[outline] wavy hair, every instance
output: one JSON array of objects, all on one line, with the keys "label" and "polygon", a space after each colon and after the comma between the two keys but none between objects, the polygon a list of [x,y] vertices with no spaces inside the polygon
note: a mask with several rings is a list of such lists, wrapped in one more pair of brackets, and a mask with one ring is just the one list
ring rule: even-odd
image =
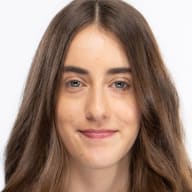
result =
[{"label": "wavy hair", "polygon": [[76,34],[85,27],[89,25],[94,24],[112,33],[118,38],[124,49],[132,69],[133,81],[137,100],[141,114],[140,129],[137,139],[131,150],[130,171],[131,178],[129,192],[192,192],[192,177],[191,166],[185,150],[183,139],[183,131],[179,115],[179,101],[176,89],[165,67],[157,44],[153,34],[147,22],[139,11],[128,4],[120,0],[74,0],[61,10],[52,20],[42,38],[33,60],[24,91],[22,102],[7,145],[5,153],[5,187],[3,192],[56,192],[68,191],[66,187],[68,171],[67,167],[68,155],[55,126],[55,108],[58,90],[62,72],[62,67],[70,44]]}]

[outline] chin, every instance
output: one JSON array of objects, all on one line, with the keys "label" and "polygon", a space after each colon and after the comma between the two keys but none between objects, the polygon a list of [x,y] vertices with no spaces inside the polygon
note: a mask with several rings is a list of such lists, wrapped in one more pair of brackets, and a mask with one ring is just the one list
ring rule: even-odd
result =
[{"label": "chin", "polygon": [[101,155],[93,156],[85,159],[87,160],[80,163],[84,164],[82,165],[88,168],[97,169],[102,169],[118,165],[122,163],[125,158],[121,157],[123,158],[118,157],[114,155],[110,155],[106,156],[106,154],[103,156],[100,154]]},{"label": "chin", "polygon": [[105,162],[101,161],[97,162],[99,161],[95,162],[92,162],[88,163],[87,162],[85,166],[90,169],[103,169],[111,167],[117,164],[115,163],[117,162],[111,162],[107,161]]}]

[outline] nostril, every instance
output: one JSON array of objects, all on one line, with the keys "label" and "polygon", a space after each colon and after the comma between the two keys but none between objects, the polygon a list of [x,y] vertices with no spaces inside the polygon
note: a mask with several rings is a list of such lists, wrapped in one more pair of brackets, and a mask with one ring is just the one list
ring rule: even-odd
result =
[{"label": "nostril", "polygon": [[98,113],[91,112],[87,112],[86,115],[86,119],[90,121],[100,121],[104,120],[108,118],[108,116],[106,112]]},{"label": "nostril", "polygon": [[86,105],[85,110],[85,115],[87,120],[92,121],[101,121],[107,119],[109,116],[109,110],[108,101],[106,96],[104,92],[100,90],[101,91],[96,90],[96,87],[95,90],[92,90],[89,95]]}]

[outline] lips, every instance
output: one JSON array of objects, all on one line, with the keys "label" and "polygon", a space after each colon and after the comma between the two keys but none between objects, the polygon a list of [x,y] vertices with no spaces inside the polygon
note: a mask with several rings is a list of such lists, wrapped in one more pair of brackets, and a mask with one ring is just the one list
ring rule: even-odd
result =
[{"label": "lips", "polygon": [[79,132],[86,137],[93,139],[101,139],[113,136],[117,131],[115,130],[93,130],[89,129],[91,130],[80,130]]}]

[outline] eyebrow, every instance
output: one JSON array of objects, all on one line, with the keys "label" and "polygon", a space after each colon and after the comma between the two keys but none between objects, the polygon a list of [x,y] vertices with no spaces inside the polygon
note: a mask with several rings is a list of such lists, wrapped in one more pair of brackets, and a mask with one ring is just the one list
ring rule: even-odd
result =
[{"label": "eyebrow", "polygon": [[[77,73],[83,75],[89,75],[89,71],[85,69],[79,67],[73,66],[64,66],[63,69],[63,73],[74,72],[72,73]],[[112,68],[108,69],[106,73],[107,75],[111,75],[123,73],[131,73],[131,68],[129,67],[119,67],[115,68]]]}]

